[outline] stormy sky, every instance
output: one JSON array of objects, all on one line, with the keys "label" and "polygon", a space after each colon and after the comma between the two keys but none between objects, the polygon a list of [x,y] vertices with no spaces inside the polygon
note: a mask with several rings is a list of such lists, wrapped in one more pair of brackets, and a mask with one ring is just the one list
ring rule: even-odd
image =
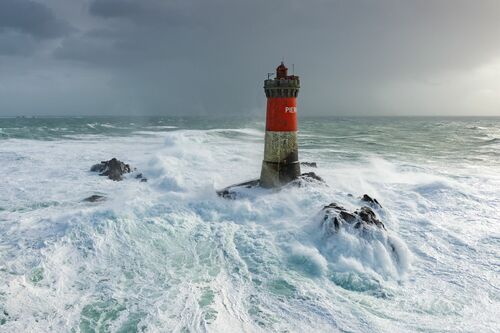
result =
[{"label": "stormy sky", "polygon": [[265,98],[262,86],[268,72],[272,72],[283,57],[290,68],[295,64],[295,73],[301,76],[302,89],[299,94],[299,113],[303,115],[500,115],[500,0],[490,0],[194,0],[0,0],[0,116],[25,115],[259,115],[265,109]]}]

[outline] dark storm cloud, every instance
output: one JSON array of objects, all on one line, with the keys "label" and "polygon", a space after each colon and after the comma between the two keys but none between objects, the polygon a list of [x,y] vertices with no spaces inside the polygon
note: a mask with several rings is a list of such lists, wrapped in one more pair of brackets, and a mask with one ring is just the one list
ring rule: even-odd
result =
[{"label": "dark storm cloud", "polygon": [[186,2],[182,2],[154,0],[141,1],[129,0],[98,0],[92,2],[90,6],[90,14],[105,18],[117,18],[128,19],[141,24],[152,24],[159,23],[163,25],[172,25],[185,23],[187,18],[183,8]]},{"label": "dark storm cloud", "polygon": [[34,53],[37,47],[36,43],[31,36],[30,36],[13,31],[6,33],[0,34],[0,55],[19,56],[26,56],[30,55]]},{"label": "dark storm cloud", "polygon": [[[11,32],[0,32],[0,47],[8,45],[10,61],[20,64],[15,55],[27,55],[40,45],[36,43],[13,41],[12,33],[26,34],[34,38],[61,37],[57,43],[43,45],[45,58],[34,56],[29,60],[34,72],[41,71],[63,85],[65,94],[77,97],[73,113],[88,113],[91,99],[93,112],[116,113],[207,113],[242,114],[250,112],[262,113],[264,103],[262,81],[284,56],[287,64],[295,63],[303,82],[299,103],[305,114],[415,114],[425,107],[426,113],[471,113],[472,108],[466,103],[482,103],[472,90],[487,92],[493,82],[489,75],[476,77],[476,69],[500,59],[500,1],[438,0],[434,1],[366,0],[351,1],[337,0],[277,0],[273,1],[213,0],[81,0],[70,2],[63,0],[48,0],[41,2],[8,0],[1,4],[14,17],[19,17],[20,4],[38,7],[38,24],[28,24],[25,19],[8,20],[0,14],[0,26]],[[66,101],[69,97],[49,85],[40,84],[39,77],[34,75],[26,84],[38,92],[43,106],[43,96],[53,96]],[[490,104],[481,106],[483,113],[500,112],[500,104],[494,97]],[[68,34],[63,21],[72,22],[76,33]],[[12,66],[5,65],[4,73],[0,62],[0,74],[12,74]],[[459,98],[466,95],[470,98],[464,102]]]},{"label": "dark storm cloud", "polygon": [[60,37],[66,35],[72,28],[61,19],[55,17],[51,9],[40,3],[34,1],[24,0],[0,0],[0,31],[5,30],[15,30],[41,39]]}]

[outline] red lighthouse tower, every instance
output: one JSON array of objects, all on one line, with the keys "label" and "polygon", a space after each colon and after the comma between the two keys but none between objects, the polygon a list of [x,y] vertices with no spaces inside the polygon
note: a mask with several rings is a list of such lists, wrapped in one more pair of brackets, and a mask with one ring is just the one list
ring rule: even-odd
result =
[{"label": "red lighthouse tower", "polygon": [[267,188],[278,187],[283,185],[300,176],[300,164],[298,158],[297,131],[297,96],[299,91],[300,85],[299,77],[294,75],[288,75],[288,70],[282,61],[276,69],[276,77],[273,79],[268,79],[264,81],[264,88],[267,99],[266,128],[264,156],[260,180],[260,185]]}]

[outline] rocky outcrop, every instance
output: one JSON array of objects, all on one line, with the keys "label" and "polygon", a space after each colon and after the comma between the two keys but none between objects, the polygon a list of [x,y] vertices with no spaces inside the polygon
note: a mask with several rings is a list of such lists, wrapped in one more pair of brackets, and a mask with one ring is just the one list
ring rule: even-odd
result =
[{"label": "rocky outcrop", "polygon": [[[260,187],[260,180],[258,179],[253,180],[229,186],[221,190],[216,191],[217,195],[223,198],[230,199],[237,199],[239,190]],[[280,188],[276,188],[275,190],[279,190],[287,186],[296,186],[300,187],[305,186],[310,183],[325,183],[325,181],[319,176],[313,172],[307,172],[309,173],[304,173],[296,179]]]},{"label": "rocky outcrop", "polygon": [[315,162],[300,162],[301,165],[306,167],[317,168],[317,163]]},{"label": "rocky outcrop", "polygon": [[380,208],[383,206],[376,200],[378,199],[373,198],[366,194],[365,194],[361,197],[361,201],[367,202],[371,207],[376,208]]},{"label": "rocky outcrop", "polygon": [[308,173],[304,173],[298,178],[303,180],[310,181],[325,182],[322,178],[315,173],[313,172],[306,172]]},{"label": "rocky outcrop", "polygon": [[317,173],[311,172],[306,172],[308,173],[303,173],[295,180],[288,184],[291,186],[296,186],[301,187],[310,185],[312,183],[317,184],[321,184],[325,185],[327,183],[323,180],[324,179],[316,174]]},{"label": "rocky outcrop", "polygon": [[110,159],[112,160],[106,161],[102,161],[101,163],[93,165],[89,171],[95,172],[99,172],[101,176],[106,176],[110,179],[116,181],[120,181],[123,179],[122,175],[126,173],[130,173],[132,171],[130,166],[120,161],[115,158]]},{"label": "rocky outcrop", "polygon": [[[333,273],[334,279],[331,279],[338,285],[349,290],[382,292],[380,280],[394,280],[399,281],[405,276],[411,262],[411,257],[408,249],[402,240],[388,230],[372,209],[366,206],[353,210],[349,210],[335,203],[331,203],[323,208],[316,220],[316,229],[319,235],[318,239],[319,251],[333,266],[339,267],[338,271]],[[364,287],[360,290],[359,288],[361,280]],[[353,276],[356,281],[353,285]],[[386,215],[381,210],[382,216]]]},{"label": "rocky outcrop", "polygon": [[259,185],[260,181],[259,179],[254,179],[256,180],[253,180],[229,186],[221,190],[217,191],[216,190],[217,195],[223,198],[233,200],[237,198],[238,189],[242,189],[247,188],[247,189],[260,186]]},{"label": "rocky outcrop", "polygon": [[343,207],[335,203],[331,203],[323,208],[324,215],[322,221],[322,226],[326,233],[327,234],[332,234],[338,232],[340,228],[347,227],[363,230],[374,228],[386,230],[384,225],[377,217],[371,208],[365,206],[353,212],[349,212]]},{"label": "rocky outcrop", "polygon": [[82,200],[85,202],[98,202],[105,201],[106,199],[106,197],[101,195],[93,195],[88,197]]},{"label": "rocky outcrop", "polygon": [[141,182],[147,182],[147,178],[144,177],[142,173],[138,173],[140,174],[137,174],[135,178],[138,179],[140,179]]}]

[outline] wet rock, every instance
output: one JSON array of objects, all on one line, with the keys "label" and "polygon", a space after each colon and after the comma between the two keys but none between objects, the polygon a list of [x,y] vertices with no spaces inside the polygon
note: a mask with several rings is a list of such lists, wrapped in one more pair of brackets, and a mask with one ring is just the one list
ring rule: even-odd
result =
[{"label": "wet rock", "polygon": [[1,314],[0,312],[0,326],[3,325],[5,325],[10,318],[10,317],[9,313],[5,310],[3,310]]},{"label": "wet rock", "polygon": [[331,203],[323,208],[324,216],[323,214],[322,225],[327,234],[332,234],[338,232],[341,227],[351,227],[357,229],[366,230],[374,227],[386,230],[384,225],[377,217],[371,208],[365,206],[353,212],[349,212],[343,207],[335,203]]},{"label": "wet rock", "polygon": [[104,171],[105,167],[105,166],[107,162],[104,161],[98,164],[93,165],[90,170],[92,172],[100,172]]},{"label": "wet rock", "polygon": [[307,173],[303,173],[299,178],[306,180],[313,180],[321,182],[324,182],[324,180],[319,176],[315,173],[313,172],[309,172]]},{"label": "wet rock", "polygon": [[359,217],[362,221],[369,225],[374,225],[380,228],[385,229],[385,227],[383,223],[378,219],[374,211],[369,207],[364,206],[355,212]]},{"label": "wet rock", "polygon": [[[247,189],[256,187],[260,187],[260,180],[258,179],[253,180],[229,186],[221,190],[215,191],[219,196],[228,199],[236,199],[238,195],[238,189]],[[307,172],[309,173],[304,173],[298,178],[287,184],[280,187],[274,188],[274,190],[279,190],[288,186],[296,186],[301,187],[306,185],[310,183],[325,183],[325,181],[319,176],[313,172]]]},{"label": "wet rock", "polygon": [[313,168],[317,168],[317,163],[315,162],[301,162],[300,164],[304,166]]},{"label": "wet rock", "polygon": [[218,196],[227,199],[234,200],[238,197],[237,196],[236,192],[233,191],[229,188],[227,188],[216,192]]},{"label": "wet rock", "polygon": [[221,190],[217,191],[216,190],[217,195],[223,198],[233,200],[237,198],[237,189],[258,187],[260,182],[259,178],[255,180],[253,180],[229,186]]},{"label": "wet rock", "polygon": [[138,179],[140,179],[140,182],[147,182],[147,178],[143,177],[142,173],[138,173],[140,174],[137,174],[135,178]]},{"label": "wet rock", "polygon": [[371,206],[375,208],[380,208],[382,207],[380,203],[376,200],[378,199],[373,198],[366,194],[365,194],[361,197],[361,201],[363,201],[369,203],[370,205]]},{"label": "wet rock", "polygon": [[83,200],[83,201],[88,202],[99,202],[107,200],[105,199],[107,198],[101,195],[93,195],[88,197],[84,199]]},{"label": "wet rock", "polygon": [[130,166],[120,161],[115,158],[110,159],[112,160],[106,161],[102,161],[101,163],[93,165],[90,170],[93,172],[99,172],[101,176],[106,176],[110,179],[115,181],[119,181],[123,179],[122,175],[126,173],[130,173],[132,171]]},{"label": "wet rock", "polygon": [[303,173],[299,178],[295,180],[290,183],[291,186],[297,186],[299,187],[306,186],[309,184],[314,183],[318,184],[319,183],[326,184],[326,182],[319,176],[316,173],[312,172],[306,172],[308,173]]}]

